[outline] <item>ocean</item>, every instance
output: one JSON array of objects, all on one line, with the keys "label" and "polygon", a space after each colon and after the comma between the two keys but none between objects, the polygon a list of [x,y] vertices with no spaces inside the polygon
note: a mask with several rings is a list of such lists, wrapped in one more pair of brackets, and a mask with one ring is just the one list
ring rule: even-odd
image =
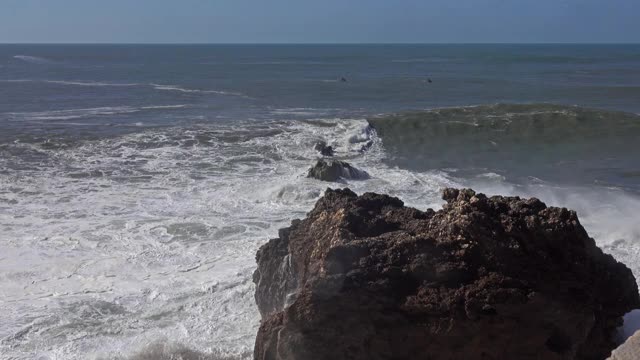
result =
[{"label": "ocean", "polygon": [[[596,243],[630,268],[640,280],[640,83],[640,45],[0,45],[0,344],[2,359],[153,359],[181,355],[185,359],[250,359],[260,318],[254,302],[252,277],[257,249],[293,219],[304,217],[327,187],[348,187],[357,192],[388,193],[419,209],[441,208],[440,192],[443,187],[470,187],[485,193],[538,197],[549,205],[573,208]],[[328,183],[306,178],[307,169],[320,157],[313,147],[320,139],[335,147],[336,156],[371,174],[371,179]]]}]

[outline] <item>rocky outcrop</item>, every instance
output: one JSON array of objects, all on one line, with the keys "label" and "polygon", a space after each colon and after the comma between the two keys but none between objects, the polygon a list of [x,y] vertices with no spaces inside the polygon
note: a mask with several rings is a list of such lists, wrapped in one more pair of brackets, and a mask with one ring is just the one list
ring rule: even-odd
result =
[{"label": "rocky outcrop", "polygon": [[314,149],[317,151],[322,155],[325,156],[330,157],[334,156],[334,151],[332,146],[328,146],[326,142],[324,141],[319,141],[315,144]]},{"label": "rocky outcrop", "polygon": [[363,145],[362,145],[359,151],[362,153],[368,151],[373,145],[373,141],[368,141]]},{"label": "rocky outcrop", "polygon": [[346,162],[337,160],[331,161],[319,160],[313,167],[309,169],[308,176],[309,178],[313,178],[324,181],[333,182],[339,181],[341,179],[354,179],[361,180],[369,178],[369,176],[367,172],[358,169]]},{"label": "rocky outcrop", "polygon": [[470,360],[475,359],[605,359],[614,347],[613,335],[625,313],[640,306],[637,284],[630,270],[599,249],[580,224],[575,212],[562,208],[548,207],[538,200],[513,197],[487,197],[469,190],[445,189],[443,197],[447,202],[441,211],[421,211],[407,207],[397,198],[369,193],[359,196],[348,190],[328,190],[304,220],[297,220],[257,252],[258,268],[254,275],[256,301],[263,318],[256,340],[254,357],[259,360],[392,359]]}]

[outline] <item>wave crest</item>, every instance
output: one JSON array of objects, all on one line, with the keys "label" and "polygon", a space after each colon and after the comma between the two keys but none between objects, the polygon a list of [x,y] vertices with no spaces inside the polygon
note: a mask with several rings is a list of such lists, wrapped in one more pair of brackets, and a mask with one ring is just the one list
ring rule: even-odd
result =
[{"label": "wave crest", "polygon": [[14,58],[17,59],[21,60],[28,63],[37,64],[46,64],[53,63],[53,61],[46,58],[34,56],[24,55],[15,55]]},{"label": "wave crest", "polygon": [[579,180],[609,186],[623,186],[630,184],[628,173],[622,170],[632,168],[635,163],[634,154],[640,153],[640,145],[636,140],[640,135],[640,115],[628,113],[549,104],[499,104],[468,107],[446,108],[376,117],[368,120],[381,138],[386,149],[398,165],[419,170],[439,168],[476,169],[484,173],[488,171],[513,174],[524,177],[544,175],[550,180]]},{"label": "wave crest", "polygon": [[23,112],[5,113],[12,121],[45,121],[66,120],[88,118],[98,116],[116,115],[121,114],[135,113],[143,111],[162,110],[171,110],[184,108],[189,105],[184,104],[177,105],[155,105],[135,107],[131,106],[100,107],[92,108],[59,110],[55,110],[40,112]]}]

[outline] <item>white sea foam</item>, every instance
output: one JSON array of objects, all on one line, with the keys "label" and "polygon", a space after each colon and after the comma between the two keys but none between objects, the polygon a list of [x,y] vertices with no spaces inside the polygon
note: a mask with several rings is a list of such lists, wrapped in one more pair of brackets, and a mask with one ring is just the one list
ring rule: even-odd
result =
[{"label": "white sea foam", "polygon": [[0,80],[0,82],[27,83],[27,82],[44,83],[71,86],[94,87],[150,87],[156,90],[165,91],[170,91],[183,93],[202,94],[214,94],[226,96],[236,96],[238,97],[251,98],[241,93],[221,90],[201,89],[193,89],[175,85],[148,83],[103,82],[99,81],[83,80],[62,80],[40,79],[9,79],[5,80]]},{"label": "white sea foam", "polygon": [[397,59],[391,60],[391,62],[396,63],[439,63],[443,62],[452,61],[452,59],[450,58],[434,57],[431,57],[427,58],[415,58]]},{"label": "white sea foam", "polygon": [[167,85],[153,84],[153,83],[149,85],[152,86],[155,90],[173,91],[185,93],[191,93],[212,94],[246,97],[246,96],[242,94],[237,92],[233,92],[217,90],[213,90],[191,89],[182,87],[174,85]]},{"label": "white sea foam", "polygon": [[20,112],[6,113],[2,114],[14,121],[47,121],[66,120],[86,118],[100,116],[123,114],[134,113],[147,110],[167,110],[184,108],[189,105],[179,104],[177,105],[167,105],[145,106],[138,107],[128,106],[103,107],[76,109],[58,110],[39,112]]},{"label": "white sea foam", "polygon": [[[385,165],[386,151],[366,121],[325,119],[321,124],[291,121],[272,123],[239,122],[232,125],[211,124],[193,128],[154,129],[110,139],[88,142],[72,148],[55,150],[37,149],[49,159],[30,164],[20,171],[0,172],[0,303],[0,352],[17,359],[144,358],[145,354],[160,354],[169,358],[186,347],[202,354],[222,354],[249,359],[260,317],[254,304],[251,276],[255,266],[254,251],[293,219],[303,217],[328,186],[348,186],[358,193],[373,191],[399,196],[408,205],[422,209],[441,207],[439,192],[443,187],[467,185],[489,193],[533,194],[550,203],[575,207],[592,237],[629,265],[640,258],[635,222],[622,214],[640,211],[640,202],[631,196],[606,192],[590,196],[588,191],[539,187],[523,188],[512,186],[496,174],[474,180],[458,180],[441,171],[414,172]],[[319,156],[312,147],[321,138],[335,148],[336,154],[372,175],[371,180],[330,184],[306,178],[306,171]],[[363,141],[373,143],[368,152],[359,152]],[[8,166],[3,162],[20,160],[0,157],[0,168]],[[16,143],[27,148],[35,145]]]},{"label": "white sea foam", "polygon": [[66,85],[82,86],[91,87],[127,87],[140,86],[143,84],[133,83],[112,83],[92,81],[73,81],[51,80],[43,80],[42,82],[55,84]]},{"label": "white sea foam", "polygon": [[330,127],[297,122],[269,126],[244,124],[188,129],[154,130],[113,139],[90,142],[72,149],[47,151],[52,163],[19,173],[0,173],[0,220],[1,238],[0,283],[2,287],[0,321],[11,326],[0,328],[1,349],[18,358],[46,357],[72,359],[110,355],[126,357],[165,338],[206,353],[250,354],[259,319],[254,303],[251,279],[256,249],[292,219],[303,217],[330,184],[305,178],[306,170],[318,156],[312,147],[320,137],[332,143],[339,155],[368,171],[374,179],[347,184],[358,192],[376,191],[400,195],[409,203],[423,207],[438,204],[438,188],[456,184],[443,173],[413,174],[409,171],[389,169],[380,161],[385,153],[374,145],[369,153],[361,156],[348,138],[366,128],[366,121],[324,121],[337,123]]},{"label": "white sea foam", "polygon": [[331,111],[337,109],[329,109],[307,108],[301,108],[280,108],[271,110],[271,114],[276,115],[284,115],[305,116],[321,116]]},{"label": "white sea foam", "polygon": [[14,58],[30,63],[35,64],[48,64],[53,63],[53,61],[49,59],[41,57],[26,55],[15,55]]},{"label": "white sea foam", "polygon": [[7,79],[3,80],[0,80],[0,82],[15,83],[47,83],[61,85],[81,86],[86,87],[124,87],[141,86],[144,84],[132,83],[113,83],[93,81],[88,81],[78,80],[74,81],[56,80],[49,80],[27,79]]}]

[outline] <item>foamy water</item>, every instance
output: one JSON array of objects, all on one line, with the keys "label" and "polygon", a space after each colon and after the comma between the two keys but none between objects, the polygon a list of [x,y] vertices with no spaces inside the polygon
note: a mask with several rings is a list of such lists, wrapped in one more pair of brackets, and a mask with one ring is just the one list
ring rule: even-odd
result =
[{"label": "foamy water", "polygon": [[442,174],[416,174],[386,168],[380,161],[383,154],[379,147],[361,155],[357,150],[366,138],[366,121],[330,121],[331,127],[292,122],[258,125],[238,124],[233,126],[149,131],[102,141],[86,142],[74,148],[54,151],[38,149],[48,160],[32,169],[1,176],[0,189],[3,262],[0,280],[3,324],[12,324],[1,329],[2,351],[26,359],[35,354],[53,359],[128,355],[163,338],[206,352],[217,350],[236,355],[251,351],[259,316],[254,305],[251,277],[256,249],[296,217],[303,217],[327,186],[338,186],[305,178],[307,169],[317,156],[312,147],[317,139],[327,139],[341,155],[373,174],[373,180],[345,184],[360,192],[375,191],[396,194],[422,207],[438,204],[438,188],[457,184]]},{"label": "foamy water", "polygon": [[[521,189],[506,183],[499,175],[459,181],[443,172],[414,172],[386,166],[384,147],[364,120],[324,120],[320,123],[291,121],[151,130],[109,139],[82,142],[71,148],[47,150],[24,143],[25,151],[41,152],[43,161],[26,164],[21,172],[2,172],[0,176],[1,275],[0,350],[10,358],[73,359],[129,357],[155,351],[177,351],[183,347],[205,354],[220,354],[249,359],[260,316],[254,304],[252,277],[256,249],[294,219],[303,217],[328,186],[348,186],[358,193],[373,191],[398,196],[409,205],[423,209],[440,206],[439,191],[446,186],[471,186],[488,193],[537,195],[549,203],[574,207],[591,235],[638,274],[638,226],[631,218],[640,208],[639,200],[622,193],[536,186]],[[312,146],[322,138],[337,149],[337,155],[373,175],[370,180],[330,184],[306,178],[306,171],[318,156]],[[360,146],[371,139],[375,143],[369,151],[360,153]]]}]

